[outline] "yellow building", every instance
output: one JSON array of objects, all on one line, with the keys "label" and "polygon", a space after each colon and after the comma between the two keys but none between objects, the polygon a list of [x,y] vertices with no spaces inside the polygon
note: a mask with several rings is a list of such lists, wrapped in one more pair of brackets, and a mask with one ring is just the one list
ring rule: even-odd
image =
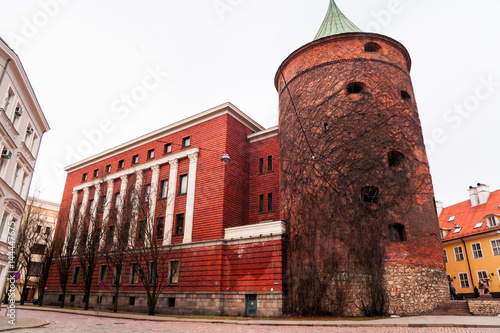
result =
[{"label": "yellow building", "polygon": [[469,188],[470,199],[466,201],[444,208],[438,203],[439,222],[442,234],[447,273],[456,289],[457,294],[462,297],[474,297],[474,287],[478,287],[479,278],[489,279],[490,291],[494,297],[500,297],[500,189],[491,193],[488,185],[478,184],[478,186]]}]

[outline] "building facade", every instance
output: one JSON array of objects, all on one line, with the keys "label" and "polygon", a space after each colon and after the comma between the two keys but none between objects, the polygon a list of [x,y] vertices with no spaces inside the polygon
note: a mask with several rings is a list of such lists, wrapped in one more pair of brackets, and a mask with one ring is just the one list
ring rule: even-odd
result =
[{"label": "building facade", "polygon": [[456,289],[458,295],[465,298],[475,297],[474,288],[478,286],[478,281],[483,278],[488,280],[490,286],[489,290],[495,298],[500,296],[500,190],[490,192],[490,187],[483,184],[478,184],[469,188],[470,199],[445,208],[438,202],[439,220],[446,265],[446,271],[451,282]]},{"label": "building facade", "polygon": [[[47,243],[51,243],[54,236],[60,204],[32,197],[28,198],[20,229],[26,233],[23,244],[18,244],[18,246],[24,246],[23,252],[30,255],[31,258],[22,259],[24,263],[30,262],[21,272],[21,278],[16,281],[16,293],[15,297],[16,301],[20,301],[22,292],[25,282],[27,270],[30,269],[27,286],[25,301],[30,302],[39,298],[39,280],[42,273],[42,264],[47,248]],[[20,235],[19,240],[24,238]]]},{"label": "building facade", "polygon": [[19,58],[15,52],[0,38],[0,96],[1,100],[0,107],[0,147],[1,151],[0,164],[0,284],[1,291],[5,290],[5,283],[9,267],[9,257],[11,245],[15,245],[15,240],[22,218],[39,148],[43,134],[50,129]]},{"label": "building facade", "polygon": [[[264,129],[229,102],[136,139],[68,167],[59,223],[64,230],[64,255],[82,253],[98,234],[98,250],[118,254],[117,247],[125,245],[135,253],[158,246],[169,255],[165,275],[169,278],[156,309],[159,313],[275,316],[286,312],[339,315],[416,314],[433,309],[447,297],[448,290],[431,180],[410,75],[410,56],[401,44],[385,36],[363,33],[345,17],[332,0],[327,15],[315,40],[292,53],[279,68],[275,81],[280,100],[279,127]],[[45,300],[54,306],[62,301],[81,307],[84,301],[82,271],[92,279],[91,304],[111,308],[114,301],[112,277],[121,276],[122,288],[118,301],[121,310],[145,311],[147,305],[145,288],[138,283],[142,266],[152,276],[158,276],[154,261],[135,259],[123,265],[122,275],[101,258],[90,274],[86,263],[75,259],[71,266],[70,282],[66,295],[62,292],[57,271],[53,268]],[[155,236],[146,242],[147,234]]]}]

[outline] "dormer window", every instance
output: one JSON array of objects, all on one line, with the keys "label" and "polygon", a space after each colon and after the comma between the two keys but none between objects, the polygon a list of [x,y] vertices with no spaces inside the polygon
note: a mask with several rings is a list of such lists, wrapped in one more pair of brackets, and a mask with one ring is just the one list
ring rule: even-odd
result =
[{"label": "dormer window", "polygon": [[500,225],[499,221],[497,216],[490,216],[486,218],[488,219],[487,220],[488,228],[496,227]]},{"label": "dormer window", "polygon": [[444,239],[447,237],[451,229],[441,229],[441,238]]},{"label": "dormer window", "polygon": [[483,226],[484,222],[480,222],[476,224],[474,228],[475,229],[481,228]]},{"label": "dormer window", "polygon": [[449,222],[451,222],[455,220],[456,216],[457,215],[454,215],[450,217],[448,221]]}]

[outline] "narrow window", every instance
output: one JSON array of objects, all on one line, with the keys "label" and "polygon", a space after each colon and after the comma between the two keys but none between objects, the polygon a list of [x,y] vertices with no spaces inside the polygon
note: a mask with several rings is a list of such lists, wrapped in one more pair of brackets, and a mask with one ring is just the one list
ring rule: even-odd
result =
[{"label": "narrow window", "polygon": [[148,159],[153,159],[154,157],[154,149],[152,149],[148,151],[147,156]]},{"label": "narrow window", "polygon": [[190,145],[190,137],[186,137],[182,139],[182,147],[189,147]]},{"label": "narrow window", "polygon": [[104,264],[100,266],[99,276],[99,280],[97,281],[101,282],[99,281],[104,281],[106,280],[107,266],[108,265]]},{"label": "narrow window", "polygon": [[45,235],[50,235],[51,233],[51,228],[50,227],[46,227],[45,230]]},{"label": "narrow window", "polygon": [[268,172],[272,172],[273,170],[273,160],[272,156],[268,156],[268,160],[267,158],[268,164]]},{"label": "narrow window", "polygon": [[402,90],[401,93],[401,98],[406,102],[411,102],[411,98],[410,94],[406,91]]},{"label": "narrow window", "polygon": [[80,271],[80,266],[76,266],[74,269],[72,280],[72,284],[75,285],[79,284],[78,283]]},{"label": "narrow window", "polygon": [[4,103],[4,108],[3,106],[4,112],[6,112],[7,114],[8,108],[8,107],[13,96],[14,95],[12,91],[11,92],[10,88],[7,94],[7,96]]},{"label": "narrow window", "polygon": [[259,173],[262,174],[264,173],[264,158],[260,158],[259,161]]},{"label": "narrow window", "polygon": [[268,212],[272,212],[273,210],[273,195],[272,193],[268,193]]},{"label": "narrow window", "polygon": [[118,169],[123,169],[124,167],[124,160],[120,160],[118,163]]},{"label": "narrow window", "polygon": [[113,275],[113,279],[112,284],[114,285],[119,284],[121,283],[122,273],[122,264],[116,264],[114,268]]},{"label": "narrow window", "polygon": [[87,180],[87,173],[84,173],[82,176],[82,182]]},{"label": "narrow window", "polygon": [[107,245],[111,245],[113,243],[114,233],[114,226],[108,226],[106,238],[106,243]]},{"label": "narrow window", "polygon": [[329,128],[328,123],[325,122],[323,125],[323,128],[324,132],[327,132]]},{"label": "narrow window", "polygon": [[104,195],[102,196],[101,197],[99,203],[98,209],[98,213],[103,213],[105,208],[106,202],[106,196]]},{"label": "narrow window", "polygon": [[473,243],[475,244],[471,244],[473,254],[473,258],[476,259],[484,258],[483,257],[483,255],[481,245],[480,243]]},{"label": "narrow window", "polygon": [[460,284],[462,289],[470,288],[469,280],[468,278],[468,274],[466,273],[459,273]]},{"label": "narrow window", "polygon": [[93,172],[93,178],[97,178],[98,176],[98,169],[95,169]]},{"label": "narrow window", "polygon": [[105,170],[106,173],[110,173],[111,171],[111,164],[107,164],[109,165],[106,165]]},{"label": "narrow window", "polygon": [[149,184],[145,185],[144,189],[144,193],[143,198],[144,198],[144,202],[147,203],[149,202],[150,192],[151,186],[152,185]]},{"label": "narrow window", "polygon": [[157,281],[157,266],[158,262],[156,262],[150,261],[148,267],[148,281],[150,285],[155,285]]},{"label": "narrow window", "polygon": [[41,233],[42,226],[40,225],[38,225],[36,231],[37,234]]},{"label": "narrow window", "polygon": [[114,208],[117,209],[118,209],[119,204],[120,200],[120,193],[115,193],[114,198]]},{"label": "narrow window", "polygon": [[164,217],[159,217],[157,220],[156,232],[157,238],[163,238],[164,228]]},{"label": "narrow window", "polygon": [[135,306],[135,297],[131,296],[130,298],[129,296],[129,305],[133,306],[134,304]]},{"label": "narrow window", "polygon": [[169,284],[178,284],[179,272],[179,261],[177,260],[173,261],[170,261],[169,280]]},{"label": "narrow window", "polygon": [[134,263],[131,265],[130,272],[129,284],[138,284],[139,278],[139,270],[138,263]]},{"label": "narrow window", "polygon": [[490,241],[494,256],[500,256],[500,239],[495,239]]},{"label": "narrow window", "polygon": [[181,214],[177,214],[176,217],[176,223],[175,234],[178,235],[183,233],[184,221],[184,215],[183,213]]},{"label": "narrow window", "polygon": [[165,144],[164,147],[164,154],[171,153],[172,151],[172,147],[171,143],[167,143],[169,144]]},{"label": "narrow window", "polygon": [[132,164],[138,164],[139,160],[139,156],[138,155],[134,155],[132,158]]},{"label": "narrow window", "polygon": [[161,198],[163,199],[167,198],[168,192],[168,180],[166,179],[161,181]]},{"label": "narrow window", "polygon": [[443,249],[444,253],[444,257],[445,263],[448,263],[448,258],[446,249]]},{"label": "narrow window", "polygon": [[138,233],[137,239],[143,239],[145,237],[146,225],[146,221],[143,220],[139,222]]},{"label": "narrow window", "polygon": [[389,226],[389,238],[391,242],[402,242],[406,241],[406,239],[405,226],[401,224],[392,224],[390,225]]},{"label": "narrow window", "polygon": [[392,150],[394,151],[390,151],[387,156],[388,160],[388,163],[389,167],[396,168],[403,167],[406,159],[404,154],[398,151]]},{"label": "narrow window", "polygon": [[460,246],[456,247],[454,247],[455,257],[456,261],[462,261],[464,260],[464,256],[462,247]]},{"label": "narrow window", "polygon": [[179,179],[180,179],[179,186],[179,194],[186,194],[187,192],[187,175],[181,175]]},{"label": "narrow window", "polygon": [[366,186],[368,187],[364,187],[361,192],[362,196],[364,202],[371,203],[378,203],[379,201],[379,190],[377,187],[371,186]]},{"label": "narrow window", "polygon": [[355,82],[348,84],[346,88],[349,95],[350,94],[357,94],[361,93],[364,89],[364,84],[359,82]]},{"label": "narrow window", "polygon": [[168,307],[175,307],[175,298],[171,297],[169,297],[168,300]]},{"label": "narrow window", "polygon": [[70,295],[70,301],[71,303],[75,302],[75,295]]},{"label": "narrow window", "polygon": [[373,42],[370,42],[365,44],[365,52],[380,52],[380,51],[382,47],[378,44]]},{"label": "narrow window", "polygon": [[264,213],[264,195],[259,195],[259,213]]}]

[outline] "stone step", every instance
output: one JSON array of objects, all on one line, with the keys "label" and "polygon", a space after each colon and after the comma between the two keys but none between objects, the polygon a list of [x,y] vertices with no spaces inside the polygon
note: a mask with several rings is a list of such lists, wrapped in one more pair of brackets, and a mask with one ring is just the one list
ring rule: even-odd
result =
[{"label": "stone step", "polygon": [[464,316],[472,316],[469,310],[468,305],[466,301],[450,301],[452,300],[444,302],[439,306],[435,309],[427,313],[427,315],[437,315]]}]

